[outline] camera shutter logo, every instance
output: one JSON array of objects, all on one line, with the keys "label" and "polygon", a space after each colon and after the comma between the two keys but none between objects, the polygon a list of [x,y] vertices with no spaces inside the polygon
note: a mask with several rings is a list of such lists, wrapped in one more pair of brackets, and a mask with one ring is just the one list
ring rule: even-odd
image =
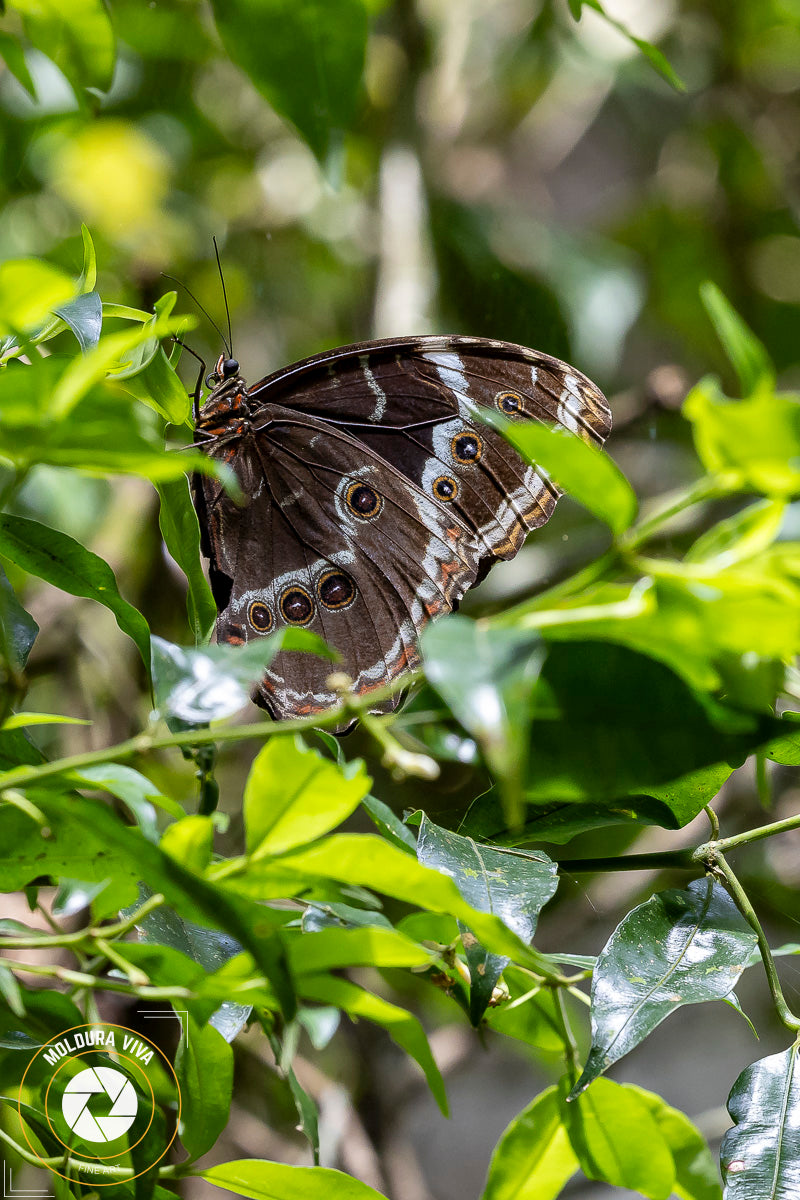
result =
[{"label": "camera shutter logo", "polygon": [[[132,1082],[118,1070],[102,1066],[86,1068],[73,1077],[66,1086],[62,1099],[62,1113],[69,1128],[85,1141],[94,1142],[110,1142],[125,1133],[133,1123],[138,1109],[138,1100]],[[94,1115],[89,1108],[90,1097],[103,1093],[112,1102],[108,1115]]]}]

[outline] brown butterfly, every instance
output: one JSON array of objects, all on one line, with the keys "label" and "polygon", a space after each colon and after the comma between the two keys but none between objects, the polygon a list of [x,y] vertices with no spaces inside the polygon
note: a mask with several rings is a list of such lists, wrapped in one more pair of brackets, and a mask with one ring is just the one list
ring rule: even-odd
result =
[{"label": "brown butterfly", "polygon": [[[582,374],[554,357],[504,342],[461,336],[424,336],[365,342],[314,355],[248,387],[234,358],[221,356],[207,382],[212,389],[196,420],[195,442],[207,454],[232,466],[247,502],[239,506],[213,477],[195,479],[195,497],[218,615],[217,641],[241,645],[287,625],[312,629],[339,653],[357,695],[365,696],[419,663],[418,638],[426,623],[456,608],[467,590],[482,580],[494,562],[515,556],[527,533],[548,521],[560,493],[544,472],[530,467],[499,433],[480,419],[481,409],[498,411],[511,419],[557,423],[585,440],[602,443],[611,428],[610,410],[602,393]],[[288,650],[277,654],[253,696],[275,719],[321,713],[338,701],[328,682],[332,664],[315,655]],[[400,702],[397,694],[376,704],[373,711],[389,711]]]}]

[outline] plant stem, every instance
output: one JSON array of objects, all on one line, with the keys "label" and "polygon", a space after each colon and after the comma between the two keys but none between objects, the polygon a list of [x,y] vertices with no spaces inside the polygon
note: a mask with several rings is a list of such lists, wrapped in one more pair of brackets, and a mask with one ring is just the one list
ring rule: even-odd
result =
[{"label": "plant stem", "polygon": [[795,815],[739,834],[720,839],[710,844],[715,846],[722,853],[727,853],[729,850],[785,832],[800,828],[800,814]]},{"label": "plant stem", "polygon": [[579,1075],[579,1052],[569,1020],[564,998],[563,988],[553,988],[556,1012],[558,1017],[562,1039],[564,1043],[565,1059],[570,1080],[574,1084]]},{"label": "plant stem", "polygon": [[162,987],[135,985],[104,977],[100,978],[85,972],[76,971],[68,968],[46,964],[32,964],[11,960],[5,960],[14,971],[54,978],[82,989],[86,988],[118,992],[135,995],[142,999],[170,1001],[174,999],[191,999],[195,994],[185,987]]},{"label": "plant stem", "polygon": [[756,933],[759,949],[776,1011],[779,1018],[786,1027],[796,1034],[800,1031],[800,1017],[796,1016],[789,1007],[784,997],[771,951],[762,927],[749,899],[740,882],[718,848],[707,859],[724,878],[727,888],[738,909]]},{"label": "plant stem", "polygon": [[[74,755],[35,766],[20,766],[0,774],[0,791],[13,787],[21,787],[37,783],[43,779],[87,767],[149,753],[155,750],[242,741],[250,738],[263,739],[284,733],[323,728],[336,724],[341,720],[343,709],[341,705],[322,714],[276,721],[265,720],[260,722],[238,726],[183,731],[175,734],[156,735],[141,733],[115,746]],[[382,700],[410,686],[418,677],[413,674],[406,674],[364,697],[348,697],[347,708],[362,713]]]},{"label": "plant stem", "polygon": [[690,850],[671,851],[623,855],[616,857],[605,857],[556,860],[560,872],[573,873],[586,871],[659,870],[668,869],[697,870],[697,863],[693,856],[694,852]]},{"label": "plant stem", "polygon": [[551,607],[602,578],[618,559],[616,549],[611,549],[573,575],[533,597],[507,609],[502,613],[491,617],[491,626],[497,628],[517,624],[520,618],[527,614]]},{"label": "plant stem", "polygon": [[107,940],[118,938],[135,926],[148,914],[165,903],[165,896],[156,894],[147,899],[141,906],[128,916],[112,924],[68,933],[64,931],[54,934],[0,937],[0,949],[9,948],[19,949],[57,947],[85,949],[88,954],[92,952],[97,939]]},{"label": "plant stem", "polygon": [[723,476],[704,477],[688,487],[674,492],[662,498],[659,506],[651,516],[640,521],[618,539],[618,548],[627,553],[637,548],[661,530],[679,514],[698,503],[723,496],[729,492],[730,488]]}]

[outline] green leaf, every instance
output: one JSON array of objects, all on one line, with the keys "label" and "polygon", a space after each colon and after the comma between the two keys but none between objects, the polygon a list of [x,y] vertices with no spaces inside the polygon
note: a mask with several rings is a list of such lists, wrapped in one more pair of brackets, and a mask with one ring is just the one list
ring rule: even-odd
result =
[{"label": "green leaf", "polygon": [[191,498],[188,479],[183,475],[174,480],[157,484],[160,501],[159,526],[169,552],[186,577],[188,585],[187,604],[189,624],[197,644],[204,643],[216,620],[217,608],[201,565],[200,534],[198,519]]},{"label": "green leaf", "polygon": [[552,1086],[541,1093],[506,1128],[492,1155],[486,1185],[480,1200],[551,1200],[560,1195],[564,1186],[580,1167],[563,1124],[557,1086]]},{"label": "green leaf", "polygon": [[735,1124],[724,1136],[720,1154],[725,1190],[725,1200],[769,1200],[794,1197],[800,1188],[800,1149],[797,1132],[800,1115],[800,1073],[797,1069],[798,1042],[786,1051],[764,1058],[749,1066],[738,1076],[728,1099],[728,1110]]},{"label": "green leaf", "polygon": [[608,454],[593,444],[589,444],[569,430],[533,422],[514,422],[489,413],[490,423],[501,431],[526,461],[544,470],[563,490],[606,524],[618,535],[628,529],[636,517],[637,501],[631,485]]},{"label": "green leaf", "polygon": [[21,987],[7,962],[0,960],[0,995],[14,1015],[24,1018],[25,1010]]},{"label": "green leaf", "polygon": [[[477,910],[497,914],[524,942],[530,942],[534,935],[539,912],[555,893],[558,885],[557,866],[544,853],[501,849],[479,844],[471,839],[441,828],[422,815],[417,851],[420,862],[444,873],[453,880],[464,898]],[[490,954],[463,925],[462,939],[470,972],[470,1020],[475,1027],[479,1024],[492,997],[494,987],[508,961],[507,957]]]},{"label": "green leaf", "polygon": [[686,890],[669,889],[654,896],[631,911],[618,926],[597,961],[593,976],[591,1009],[592,1043],[586,1066],[570,1096],[575,1097],[599,1075],[637,1045],[670,1014],[683,1005],[723,998],[733,989],[756,942],[756,935],[721,885],[708,878],[692,881]]},{"label": "green leaf", "polygon": [[302,997],[340,1008],[354,1018],[368,1020],[385,1028],[393,1040],[420,1065],[423,1071],[431,1091],[442,1113],[448,1115],[447,1099],[443,1080],[433,1057],[422,1025],[411,1013],[359,987],[348,980],[330,975],[301,976],[297,981],[298,993]]},{"label": "green leaf", "polygon": [[286,628],[273,635],[261,638],[242,647],[222,644],[198,648],[182,647],[158,637],[152,637],[152,672],[156,703],[162,715],[176,718],[190,724],[202,724],[234,714],[248,703],[250,690],[280,649],[300,650],[331,657],[332,653],[318,636],[308,630]]},{"label": "green leaf", "polygon": [[68,5],[56,0],[9,0],[10,6],[22,15],[25,32],[34,46],[54,61],[76,91],[92,87],[106,92],[110,86],[115,62],[115,46],[110,16],[101,0],[69,0]]},{"label": "green leaf", "polygon": [[416,855],[416,839],[411,831],[385,803],[368,794],[361,803],[377,828],[391,843]]},{"label": "green leaf", "polygon": [[432,953],[399,931],[390,928],[364,927],[355,929],[337,928],[322,929],[318,932],[298,934],[294,931],[286,935],[289,963],[296,976],[360,965],[388,968],[393,967],[417,967],[431,965]]},{"label": "green leaf", "polygon": [[19,602],[4,570],[0,567],[0,655],[15,671],[24,668],[29,654],[39,630],[39,626]]},{"label": "green leaf", "polygon": [[775,371],[766,348],[747,326],[715,283],[707,281],[700,286],[701,300],[713,324],[722,345],[738,377],[744,396],[749,396],[761,389],[767,390],[775,385]]},{"label": "green leaf", "polygon": [[635,1089],[599,1078],[589,1090],[570,1103],[564,1102],[563,1095],[569,1085],[565,1079],[560,1086],[562,1119],[568,1131],[571,1146],[587,1178],[639,1192],[653,1200],[668,1200],[676,1181],[676,1166],[667,1141],[652,1114],[651,1107]]},{"label": "green leaf", "polygon": [[308,747],[297,737],[284,735],[271,738],[256,757],[245,785],[243,811],[248,855],[259,857],[278,854],[312,841],[338,825],[350,815],[367,794],[371,783],[361,760],[357,760],[342,768]]},{"label": "green leaf", "polygon": [[530,975],[510,965],[504,972],[503,979],[509,990],[510,1000],[486,1011],[486,1021],[489,1028],[506,1037],[512,1037],[527,1044],[539,1054],[563,1055],[563,1023],[552,988],[533,989]]},{"label": "green leaf", "polygon": [[634,1085],[626,1085],[626,1089],[640,1096],[649,1107],[652,1115],[673,1156],[676,1172],[676,1179],[672,1189],[679,1200],[722,1200],[722,1190],[719,1180],[719,1172],[704,1137],[684,1113],[668,1105],[660,1096]]},{"label": "green leaf", "polygon": [[254,1159],[227,1162],[198,1173],[205,1180],[234,1193],[256,1200],[342,1200],[385,1200],[382,1194],[356,1179],[335,1169],[316,1167],[300,1167]]},{"label": "green leaf", "polygon": [[[274,931],[284,918],[258,903],[246,899],[220,884],[213,885],[194,875],[169,855],[143,838],[134,828],[124,825],[106,805],[73,794],[53,796],[49,793],[36,792],[33,799],[46,814],[52,829],[64,827],[72,845],[86,863],[81,870],[63,868],[59,873],[72,878],[98,879],[104,861],[109,872],[131,873],[144,882],[151,892],[164,894],[168,902],[187,919],[228,933],[250,952],[268,980],[286,1017],[291,1020],[295,1010],[295,998],[287,968],[284,950]],[[14,855],[0,860],[0,882],[6,866],[15,859]],[[38,828],[14,808],[16,814],[39,833]],[[49,848],[51,843],[40,838],[39,859],[44,847]],[[90,852],[95,839],[102,849]],[[0,789],[6,780],[0,775]],[[45,864],[36,874],[48,869]],[[0,807],[0,818],[6,815]],[[12,884],[7,890],[20,886]],[[133,902],[130,896],[124,903]]]},{"label": "green leaf", "polygon": [[592,9],[600,14],[611,25],[639,49],[659,74],[678,92],[686,92],[686,85],[660,50],[651,43],[632,34],[625,25],[608,14],[599,0],[567,0],[571,14],[576,20],[580,20],[584,6]]},{"label": "green leaf", "polygon": [[200,1026],[189,1016],[187,1034],[180,1040],[175,1064],[180,1088],[182,1105],[179,1136],[191,1159],[196,1159],[211,1149],[227,1124],[232,1096],[233,1074],[233,1054],[231,1048],[221,1035],[210,1025]]},{"label": "green leaf", "polygon": [[759,492],[779,499],[800,493],[800,404],[794,396],[760,392],[748,400],[732,401],[724,396],[715,380],[707,377],[699,382],[686,398],[683,408],[684,415],[692,422],[695,446],[702,463],[709,473],[726,477],[732,487]]},{"label": "green leaf", "polygon": [[53,308],[56,315],[71,329],[79,343],[81,350],[85,352],[97,346],[99,342],[102,328],[102,303],[97,292],[91,291],[77,296],[67,303]]},{"label": "green leaf", "polygon": [[445,701],[457,719],[479,742],[488,765],[499,778],[509,823],[519,821],[521,792],[528,755],[528,736],[531,717],[529,700],[543,662],[544,652],[538,634],[509,629],[490,629],[462,616],[454,616],[445,621],[429,625],[421,636],[421,646],[427,679]]},{"label": "green leaf", "polygon": [[32,330],[56,307],[74,298],[76,286],[70,277],[55,267],[36,259],[10,259],[0,264],[0,333],[23,333]]},{"label": "green leaf", "polygon": [[198,814],[192,814],[172,823],[165,831],[160,842],[162,849],[168,854],[179,861],[195,874],[200,875],[210,863],[212,855],[214,826],[210,817]]},{"label": "green leaf", "polygon": [[25,89],[31,97],[35,99],[35,87],[26,62],[23,49],[18,39],[10,34],[0,31],[0,55],[7,68]]},{"label": "green leaf", "polygon": [[685,556],[685,562],[701,564],[721,570],[745,561],[765,551],[774,543],[780,532],[787,506],[781,501],[763,500],[747,506],[733,516],[718,522],[695,542]]},{"label": "green leaf", "polygon": [[531,949],[494,914],[480,912],[465,901],[452,879],[420,864],[403,850],[397,848],[376,835],[334,834],[305,849],[292,851],[280,858],[268,860],[242,860],[235,874],[230,869],[230,863],[223,867],[226,884],[237,891],[265,899],[287,894],[287,890],[304,888],[314,878],[334,880],[346,885],[365,887],[407,902],[417,907],[454,916],[468,926],[488,949],[549,973],[544,957]]},{"label": "green leaf", "polygon": [[2,514],[0,518],[0,553],[25,571],[72,595],[92,599],[104,605],[113,613],[120,629],[134,641],[149,672],[150,664],[150,632],[144,617],[120,596],[112,570],[105,561],[67,535],[24,517]]},{"label": "green leaf", "polygon": [[338,0],[334,6],[323,0],[211,0],[219,35],[230,57],[244,71],[277,112],[292,123],[320,161],[324,163],[353,121],[360,89],[368,28],[366,4],[361,0]]}]

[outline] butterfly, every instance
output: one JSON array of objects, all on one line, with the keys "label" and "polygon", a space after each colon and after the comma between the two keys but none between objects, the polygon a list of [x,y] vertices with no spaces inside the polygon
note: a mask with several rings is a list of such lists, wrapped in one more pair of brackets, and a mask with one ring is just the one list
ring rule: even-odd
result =
[{"label": "butterfly", "polygon": [[[341,656],[341,666],[357,695],[365,698],[419,663],[418,635],[429,622],[453,610],[497,561],[514,557],[528,533],[548,521],[560,492],[544,471],[529,466],[497,430],[480,418],[485,409],[516,421],[533,420],[557,424],[589,442],[602,443],[612,424],[607,400],[589,379],[559,359],[505,342],[464,336],[421,336],[365,342],[317,354],[248,386],[235,359],[222,355],[206,381],[211,390],[196,419],[195,442],[204,453],[234,469],[246,503],[234,500],[215,476],[196,477],[194,495],[213,594],[218,608],[217,641],[239,645],[289,626],[314,630]],[[324,713],[340,699],[329,683],[332,663],[312,653],[279,651],[256,688],[253,699],[276,719]],[[390,712],[401,700],[398,693],[378,698],[371,712]]]}]

